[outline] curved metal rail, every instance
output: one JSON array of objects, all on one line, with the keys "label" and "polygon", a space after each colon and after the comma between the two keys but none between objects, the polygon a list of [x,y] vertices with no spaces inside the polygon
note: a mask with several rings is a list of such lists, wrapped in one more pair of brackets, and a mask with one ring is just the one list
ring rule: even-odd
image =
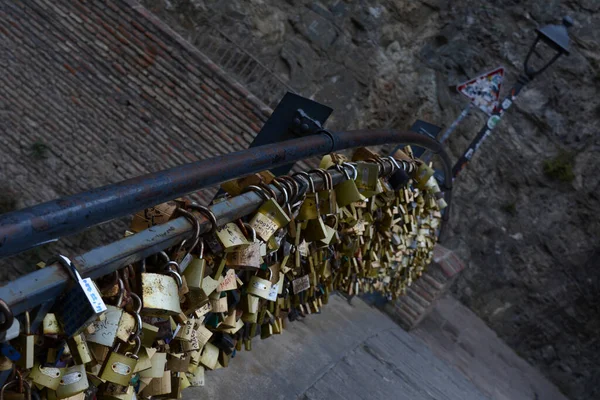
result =
[{"label": "curved metal rail", "polygon": [[440,156],[444,165],[445,182],[442,188],[446,193],[448,205],[451,188],[451,166],[450,161],[441,144],[427,136],[415,133],[392,130],[357,130],[346,132],[325,132],[297,139],[261,146],[208,159],[145,175],[9,213],[0,216],[0,257],[5,257],[110,220],[132,214],[138,211],[210,186],[243,176],[295,162],[306,158],[351,148],[395,143],[414,144],[425,148]]}]

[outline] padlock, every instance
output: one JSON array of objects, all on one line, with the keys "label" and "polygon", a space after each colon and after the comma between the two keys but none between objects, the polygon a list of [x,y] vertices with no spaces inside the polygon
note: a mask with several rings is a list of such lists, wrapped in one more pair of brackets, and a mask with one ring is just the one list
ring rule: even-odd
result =
[{"label": "padlock", "polygon": [[252,218],[249,225],[255,230],[257,235],[266,243],[277,230],[286,226],[290,221],[290,219],[286,213],[277,202],[274,197],[270,197],[266,194],[267,192],[260,187],[252,185],[247,188],[253,190],[264,196],[266,202],[261,205]]},{"label": "padlock", "polygon": [[134,387],[130,385],[126,386],[119,385],[111,382],[105,382],[100,385],[98,394],[96,397],[100,400],[133,400],[134,392],[135,392]]},{"label": "padlock", "polygon": [[21,356],[16,362],[17,365],[22,368],[29,369],[33,367],[34,363],[34,352],[35,336],[31,334],[30,323],[30,316],[28,311],[26,311],[24,316],[25,320],[24,324],[25,332],[20,335],[13,341],[15,349],[19,352]]},{"label": "padlock", "polygon": [[328,231],[326,226],[319,214],[318,218],[309,220],[306,223],[306,227],[302,231],[302,236],[307,243],[326,239],[328,235]]},{"label": "padlock", "polygon": [[217,366],[219,354],[219,350],[216,346],[211,343],[207,343],[204,347],[201,354],[200,363],[207,368],[213,370]]},{"label": "padlock", "polygon": [[336,193],[333,185],[333,181],[331,176],[327,170],[321,169],[315,169],[308,172],[313,172],[318,174],[322,176],[324,189],[317,192],[319,201],[319,210],[321,215],[338,214],[338,207],[336,199]]},{"label": "padlock", "polygon": [[148,396],[157,397],[164,395],[170,394],[172,390],[171,371],[166,370],[162,373],[161,377],[152,379],[148,384],[141,392],[144,397]]},{"label": "padlock", "polygon": [[247,246],[244,247],[226,254],[226,264],[229,268],[238,269],[256,269],[260,268],[262,261],[260,250],[261,242],[257,240],[256,232],[252,226],[248,224],[243,224],[250,232],[250,240],[246,240]]},{"label": "padlock", "polygon": [[357,187],[361,193],[366,197],[370,197],[376,193],[377,185],[379,180],[380,168],[377,163],[369,162],[356,162],[355,167],[357,172],[356,183]]},{"label": "padlock", "polygon": [[425,188],[426,185],[429,180],[434,174],[435,170],[428,165],[429,164],[423,162],[416,170],[415,175],[416,187],[421,190]]},{"label": "padlock", "polygon": [[6,390],[15,386],[18,388],[22,384],[24,392],[22,393],[18,393],[18,397],[11,397],[11,399],[15,399],[20,398],[24,400],[31,400],[31,387],[29,383],[25,380],[18,381],[14,380],[3,385],[0,391],[0,400],[8,399],[7,395]]},{"label": "padlock", "polygon": [[71,337],[83,331],[90,323],[98,318],[107,309],[95,284],[90,278],[82,279],[79,273],[71,261],[66,256],[58,255],[58,262],[68,271],[75,283],[72,287],[67,290],[55,304],[55,315],[64,332],[67,337]]},{"label": "padlock", "polygon": [[317,219],[319,215],[319,202],[318,195],[315,190],[314,182],[308,173],[300,172],[294,175],[296,175],[301,177],[307,181],[309,185],[309,187],[298,212],[296,219],[299,221],[305,221],[313,219]]},{"label": "padlock", "polygon": [[84,365],[76,365],[66,369],[63,373],[58,387],[56,390],[57,399],[64,399],[73,396],[86,390],[89,386],[86,370]]},{"label": "padlock", "polygon": [[124,386],[128,385],[137,363],[138,357],[137,353],[139,352],[141,345],[141,341],[139,337],[135,337],[133,341],[135,346],[133,352],[127,352],[124,354],[117,353],[122,343],[117,343],[113,348],[106,359],[99,373],[99,378],[120,385]]},{"label": "padlock", "polygon": [[[181,308],[179,294],[179,289],[182,284],[181,276],[176,271],[169,269],[165,272],[169,275],[145,272],[144,262],[142,264],[141,283],[143,308],[140,313],[147,316],[164,317],[181,314]],[[169,261],[165,267],[174,262]]]},{"label": "padlock", "polygon": [[272,284],[270,280],[272,277],[272,272],[269,268],[269,279],[260,278],[256,275],[252,276],[248,285],[247,292],[248,293],[253,295],[264,299],[268,299]]},{"label": "padlock", "polygon": [[235,223],[228,223],[216,230],[216,235],[223,247],[225,252],[227,253],[238,250],[248,246],[249,244],[247,240],[242,232]]},{"label": "padlock", "polygon": [[46,387],[52,390],[56,390],[60,384],[60,382],[63,372],[61,369],[53,367],[42,367],[40,364],[36,363],[29,373],[29,379],[33,381],[34,384],[41,386]]},{"label": "padlock", "polygon": [[145,378],[162,378],[167,360],[167,353],[163,352],[156,352],[151,358],[151,368],[145,370],[140,372],[140,377]]},{"label": "padlock", "polygon": [[109,347],[113,346],[117,337],[117,332],[119,327],[119,323],[124,312],[121,308],[107,304],[107,309],[102,320],[96,320],[91,325],[94,331],[90,334],[85,334],[86,341],[89,343],[94,343]]},{"label": "padlock", "polygon": [[336,200],[339,207],[344,207],[358,201],[363,201],[365,198],[359,191],[356,185],[355,181],[357,173],[353,166],[350,164],[345,163],[344,166],[348,166],[354,170],[354,176],[351,178],[346,169],[338,165],[337,169],[345,175],[346,179],[340,183],[335,187],[336,195]]},{"label": "padlock", "polygon": [[203,366],[197,366],[197,368],[191,373],[187,373],[187,376],[189,380],[190,385],[193,387],[199,387],[204,386],[205,382],[205,370]]},{"label": "padlock", "polygon": [[44,317],[42,322],[43,332],[44,335],[59,335],[63,333],[59,323],[54,313],[47,313]]},{"label": "padlock", "polygon": [[[202,290],[202,281],[204,277],[206,262],[207,261],[203,258],[204,254],[204,241],[201,237],[199,240],[199,249],[198,256],[192,255],[192,259],[187,267],[183,273],[186,279],[189,290],[194,293],[197,293]],[[191,248],[190,252],[194,250]]]},{"label": "padlock", "polygon": [[191,356],[187,353],[180,353],[178,354],[169,354],[168,357],[166,367],[167,365],[167,369],[173,372],[181,372],[185,373],[188,369],[191,361]]},{"label": "padlock", "polygon": [[84,365],[88,363],[92,362],[92,355],[87,343],[82,333],[73,337],[68,339],[67,343],[71,352],[72,357],[76,364],[80,364]]}]

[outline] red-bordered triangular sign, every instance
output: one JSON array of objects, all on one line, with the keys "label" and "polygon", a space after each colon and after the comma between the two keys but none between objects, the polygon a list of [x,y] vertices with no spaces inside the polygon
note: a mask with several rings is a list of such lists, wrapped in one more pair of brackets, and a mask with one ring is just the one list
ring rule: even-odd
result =
[{"label": "red-bordered triangular sign", "polygon": [[487,114],[490,115],[497,105],[500,94],[501,86],[505,71],[503,67],[500,67],[493,70],[468,81],[462,83],[457,86],[457,90],[462,94],[468,97],[474,105],[478,107]]}]

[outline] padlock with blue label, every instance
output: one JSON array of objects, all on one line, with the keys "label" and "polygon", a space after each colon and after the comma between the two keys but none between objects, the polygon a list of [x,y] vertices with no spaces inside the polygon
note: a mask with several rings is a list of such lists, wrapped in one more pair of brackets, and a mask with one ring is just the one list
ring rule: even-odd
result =
[{"label": "padlock with blue label", "polygon": [[57,261],[68,270],[75,283],[66,291],[55,305],[55,315],[66,336],[70,338],[82,332],[88,325],[99,317],[107,308],[94,282],[89,278],[82,279],[74,265],[67,257],[60,255]]}]

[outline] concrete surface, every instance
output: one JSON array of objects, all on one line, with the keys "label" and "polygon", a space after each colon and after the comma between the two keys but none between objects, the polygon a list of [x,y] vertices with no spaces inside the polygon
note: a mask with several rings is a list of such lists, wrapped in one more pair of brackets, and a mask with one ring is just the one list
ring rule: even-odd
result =
[{"label": "concrete surface", "polygon": [[412,400],[433,399],[467,400],[488,398],[457,370],[435,356],[422,341],[406,332],[378,310],[368,306],[361,300],[353,298],[351,306],[341,297],[333,296],[321,315],[310,316],[301,322],[293,322],[283,334],[262,341],[255,338],[252,352],[240,352],[230,363],[229,368],[206,372],[206,386],[199,388],[190,388],[184,391],[184,399],[206,398],[235,400],[252,398],[285,399],[408,399]]},{"label": "concrete surface", "polygon": [[509,347],[480,319],[471,311],[450,295],[446,295],[437,301],[427,317],[423,319],[417,328],[410,332],[412,336],[417,337],[426,343],[433,353],[439,358],[446,361],[457,368],[466,376],[482,391],[494,399],[501,400],[539,399],[544,400],[566,400],[566,397],[537,370],[520,357]]}]

